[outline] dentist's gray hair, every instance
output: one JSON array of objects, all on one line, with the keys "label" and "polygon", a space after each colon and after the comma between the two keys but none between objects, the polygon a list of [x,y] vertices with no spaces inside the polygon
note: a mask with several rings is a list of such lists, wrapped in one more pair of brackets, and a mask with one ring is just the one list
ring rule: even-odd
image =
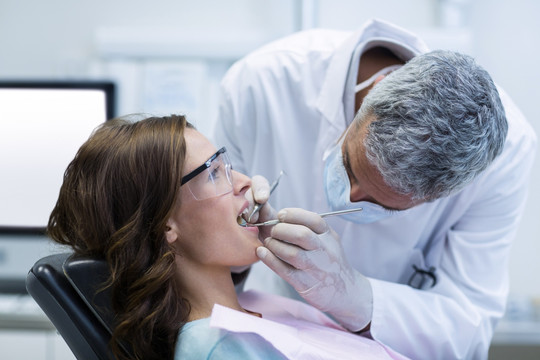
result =
[{"label": "dentist's gray hair", "polygon": [[467,185],[492,162],[502,151],[508,129],[505,113],[497,89],[488,73],[469,56],[449,51],[434,51],[413,58],[401,68],[388,75],[367,94],[355,119],[356,125],[372,119],[364,143],[368,160],[380,171],[387,185],[399,193],[410,195],[413,199],[429,201],[452,194]]}]

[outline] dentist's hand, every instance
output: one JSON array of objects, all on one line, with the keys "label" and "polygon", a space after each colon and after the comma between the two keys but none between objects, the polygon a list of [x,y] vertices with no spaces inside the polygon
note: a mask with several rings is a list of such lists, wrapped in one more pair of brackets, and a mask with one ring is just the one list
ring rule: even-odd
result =
[{"label": "dentist's hand", "polygon": [[[249,202],[249,206],[244,216],[243,216],[246,221],[256,204],[264,204],[257,213],[254,214],[250,220],[251,223],[263,222],[268,220],[277,219],[277,213],[268,202],[270,194],[270,186],[268,180],[264,177],[260,175],[256,175],[250,180],[252,181],[251,188],[246,192],[245,197]],[[259,227],[259,238],[263,241],[266,237],[270,236],[271,227]]]},{"label": "dentist's hand", "polygon": [[373,303],[372,289],[369,280],[349,265],[345,257],[341,242],[338,236],[318,214],[300,209],[287,208],[278,212],[278,219],[282,222],[272,227],[271,237],[264,239],[264,247],[257,248],[257,255],[264,263],[285,280],[308,302],[320,310],[329,313],[344,326],[351,331],[356,332],[364,329],[370,324],[372,315]]}]

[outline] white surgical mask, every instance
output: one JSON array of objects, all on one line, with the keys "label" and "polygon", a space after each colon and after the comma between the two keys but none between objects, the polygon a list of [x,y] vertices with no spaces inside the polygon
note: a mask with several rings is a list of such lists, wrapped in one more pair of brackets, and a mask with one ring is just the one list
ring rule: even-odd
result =
[{"label": "white surgical mask", "polygon": [[373,84],[377,78],[381,75],[386,75],[393,71],[398,69],[404,65],[398,64],[395,65],[392,65],[384,68],[380,70],[366,80],[355,86],[355,93],[357,93]]},{"label": "white surgical mask", "polygon": [[400,211],[394,211],[388,210],[381,206],[367,201],[351,202],[350,197],[351,188],[349,178],[343,163],[342,146],[345,136],[343,137],[328,154],[325,159],[324,178],[324,185],[327,201],[332,211],[352,209],[361,207],[363,211],[344,215],[341,216],[347,220],[360,224],[366,224],[376,222],[401,213]]}]

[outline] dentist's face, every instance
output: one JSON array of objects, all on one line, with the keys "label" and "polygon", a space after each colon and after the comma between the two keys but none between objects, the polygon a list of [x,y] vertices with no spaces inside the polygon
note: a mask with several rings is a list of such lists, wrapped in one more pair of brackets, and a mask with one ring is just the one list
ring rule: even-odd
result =
[{"label": "dentist's face", "polygon": [[363,143],[368,130],[369,121],[365,121],[359,125],[351,124],[352,128],[348,131],[343,143],[342,148],[344,166],[347,172],[351,186],[350,199],[351,202],[367,201],[380,205],[389,210],[405,210],[421,203],[419,200],[413,201],[410,196],[401,194],[396,192],[385,183],[381,174],[375,166],[371,164],[366,156],[366,151]]}]

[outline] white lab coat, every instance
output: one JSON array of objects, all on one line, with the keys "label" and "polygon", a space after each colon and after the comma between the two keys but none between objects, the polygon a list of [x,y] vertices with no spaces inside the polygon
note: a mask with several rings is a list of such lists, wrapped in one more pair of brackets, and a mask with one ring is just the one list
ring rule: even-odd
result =
[{"label": "white lab coat", "polygon": [[[509,123],[509,132],[503,152],[487,170],[463,190],[452,196],[417,206],[396,217],[372,224],[354,224],[339,218],[329,218],[328,222],[340,235],[350,264],[369,278],[373,288],[374,304],[371,332],[373,338],[414,359],[486,358],[495,325],[504,312],[509,285],[507,269],[510,248],[525,204],[529,175],[537,142],[533,130],[508,96],[501,89],[501,95]],[[318,212],[329,211],[323,187],[323,152],[334,144],[353,118],[346,118],[343,104],[345,83],[352,54],[357,45],[377,39],[393,39],[414,54],[428,51],[424,43],[413,35],[392,25],[373,19],[355,33],[317,29],[298,33],[263,47],[233,65],[222,81],[222,97],[214,140],[217,146],[226,146],[235,169],[250,175],[260,174],[272,181],[282,169],[286,173],[269,202],[276,208],[299,207]],[[418,290],[406,285],[413,271],[412,264],[421,267],[435,266],[438,279],[436,286],[428,290]],[[259,273],[258,283],[250,280],[247,286],[268,292],[276,278],[264,272],[264,263],[254,265],[253,273]]]}]

